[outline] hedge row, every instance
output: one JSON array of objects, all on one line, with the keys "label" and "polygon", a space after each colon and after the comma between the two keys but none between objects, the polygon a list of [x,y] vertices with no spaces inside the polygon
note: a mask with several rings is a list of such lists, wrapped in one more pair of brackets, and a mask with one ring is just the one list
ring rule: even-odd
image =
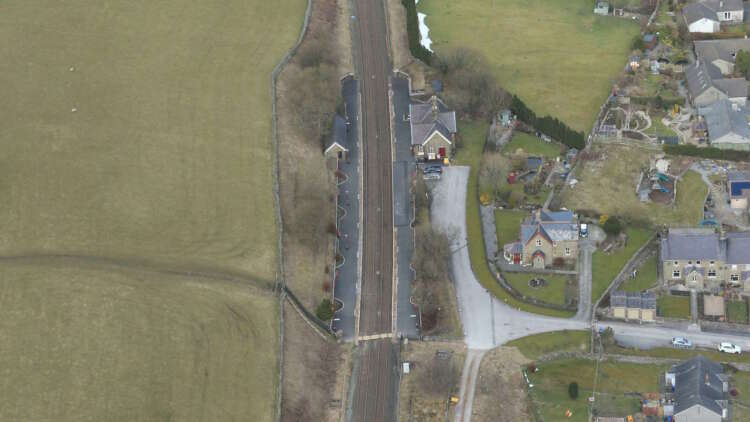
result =
[{"label": "hedge row", "polygon": [[670,108],[677,104],[681,106],[685,105],[685,97],[669,97],[667,98],[659,96],[631,96],[630,99],[632,103],[642,105],[651,105],[657,108]]},{"label": "hedge row", "polygon": [[419,23],[415,0],[402,0],[402,3],[406,10],[406,22],[408,37],[409,48],[412,56],[421,60],[427,64],[430,64],[432,57],[432,53],[420,43],[421,36],[419,30]]},{"label": "hedge row", "polygon": [[728,150],[710,147],[698,147],[694,145],[664,145],[663,148],[664,152],[671,155],[678,155],[698,157],[720,160],[733,161],[746,161],[750,160],[750,151],[746,151]]},{"label": "hedge row", "polygon": [[539,117],[521,101],[518,97],[514,95],[512,100],[511,109],[518,117],[521,121],[533,127],[538,131],[570,147],[581,149],[585,147],[584,133],[575,131],[559,120],[550,116]]}]

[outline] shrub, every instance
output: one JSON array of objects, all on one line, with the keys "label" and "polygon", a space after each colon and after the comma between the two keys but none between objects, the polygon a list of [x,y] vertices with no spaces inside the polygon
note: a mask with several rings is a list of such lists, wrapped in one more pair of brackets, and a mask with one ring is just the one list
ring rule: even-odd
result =
[{"label": "shrub", "polygon": [[605,222],[602,227],[605,232],[609,235],[614,236],[619,235],[623,229],[622,224],[618,218],[614,217],[609,217]]},{"label": "shrub", "polygon": [[577,382],[571,382],[568,387],[568,392],[569,396],[572,400],[576,400],[578,396],[578,386]]},{"label": "shrub", "polygon": [[559,120],[550,116],[539,117],[521,101],[515,94],[512,98],[511,110],[518,116],[518,119],[533,127],[540,132],[554,139],[559,141],[569,147],[574,147],[580,150],[585,147],[585,142],[584,133],[575,131]]},{"label": "shrub", "polygon": [[745,151],[727,150],[710,147],[698,147],[694,145],[664,145],[663,148],[664,152],[671,155],[678,155],[699,157],[711,159],[731,161],[746,161],[750,160],[750,151]]},{"label": "shrub", "polygon": [[332,304],[330,300],[326,298],[321,301],[316,310],[316,315],[320,320],[324,321],[328,321],[333,318],[334,313]]},{"label": "shrub", "polygon": [[415,0],[402,0],[402,4],[406,10],[406,22],[409,48],[412,55],[429,65],[432,58],[432,53],[420,43],[420,36],[418,18],[416,7]]}]

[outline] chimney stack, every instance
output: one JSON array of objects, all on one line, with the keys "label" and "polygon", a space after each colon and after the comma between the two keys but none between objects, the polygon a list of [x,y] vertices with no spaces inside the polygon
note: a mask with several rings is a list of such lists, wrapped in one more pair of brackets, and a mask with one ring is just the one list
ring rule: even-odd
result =
[{"label": "chimney stack", "polygon": [[431,98],[432,106],[432,111],[436,119],[439,113],[438,100],[436,96],[434,94]]},{"label": "chimney stack", "polygon": [[709,376],[708,372],[706,372],[705,377],[705,383],[708,387],[710,385]]}]

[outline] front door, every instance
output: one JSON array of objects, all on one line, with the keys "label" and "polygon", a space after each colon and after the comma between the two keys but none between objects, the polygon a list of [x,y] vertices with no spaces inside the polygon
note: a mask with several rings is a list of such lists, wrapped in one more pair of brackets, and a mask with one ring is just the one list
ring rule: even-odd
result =
[{"label": "front door", "polygon": [[439,147],[439,158],[444,158],[446,155],[446,149],[445,147],[441,147],[440,149]]}]

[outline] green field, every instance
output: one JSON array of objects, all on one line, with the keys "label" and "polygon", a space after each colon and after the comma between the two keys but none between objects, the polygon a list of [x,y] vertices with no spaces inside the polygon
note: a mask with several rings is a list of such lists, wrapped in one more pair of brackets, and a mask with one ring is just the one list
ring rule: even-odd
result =
[{"label": "green field", "polygon": [[[529,374],[530,379],[534,386],[531,390],[534,402],[539,404],[539,409],[545,420],[554,421],[588,421],[589,403],[587,399],[593,392],[596,362],[588,360],[558,360],[539,365],[540,372]],[[666,366],[605,361],[600,364],[596,395],[596,405],[602,415],[625,415],[637,412],[640,408],[639,397],[626,396],[625,393],[636,393],[658,392],[660,377]],[[579,397],[573,401],[568,395],[568,384],[577,381],[579,388]],[[564,417],[566,410],[570,410],[573,415],[569,418]]]},{"label": "green field", "polygon": [[528,155],[535,156],[540,156],[548,158],[554,158],[560,155],[561,149],[559,144],[551,142],[546,142],[539,138],[522,132],[516,132],[508,143],[503,147],[503,152],[507,154],[512,154],[520,149]]},{"label": "green field", "polygon": [[620,290],[631,292],[640,292],[654,286],[657,282],[657,256],[655,255],[646,260],[642,266],[638,270],[636,278],[628,280],[622,284]]},{"label": "green field", "polygon": [[530,359],[537,359],[538,357],[548,353],[573,351],[584,352],[588,351],[590,347],[590,331],[574,331],[562,330],[564,331],[551,332],[524,337],[507,343],[507,346],[517,347],[523,355]]},{"label": "green field", "polygon": [[[675,227],[696,226],[703,217],[703,201],[709,189],[700,175],[693,171],[687,171],[677,183],[677,191],[676,206],[658,203],[641,203],[634,190],[644,167],[648,168],[650,160],[662,151],[646,144],[635,143],[631,145],[611,145],[593,144],[592,153],[596,158],[576,167],[576,177],[580,182],[573,188],[566,188],[563,192],[563,206],[572,209],[579,209],[593,210],[600,214],[616,215],[651,224],[665,224]],[[629,157],[625,161],[622,157]]]},{"label": "green field", "polygon": [[0,156],[0,226],[0,255],[49,254],[97,255],[124,259],[136,257],[170,265],[230,269],[264,280],[273,280],[277,271],[277,233],[273,207],[270,73],[299,35],[305,8],[304,0],[207,2],[200,4],[179,0],[93,3],[78,0],[45,4],[16,0],[4,2],[0,19],[0,89],[3,93],[0,109],[4,122],[0,140],[4,152]]},{"label": "green field", "polygon": [[462,121],[458,123],[464,140],[464,146],[457,152],[454,163],[471,167],[467,190],[466,218],[469,253],[472,269],[479,282],[495,296],[509,304],[522,310],[552,316],[568,317],[573,316],[573,312],[558,311],[531,305],[517,300],[510,296],[497,282],[488,267],[485,254],[480,215],[478,188],[478,173],[484,147],[488,125],[484,122]]},{"label": "green field", "polygon": [[426,23],[429,28],[434,50],[438,52],[457,47],[466,47],[478,50],[484,54],[495,70],[501,84],[510,91],[517,94],[539,115],[549,114],[559,118],[578,130],[589,131],[618,74],[626,63],[633,38],[640,33],[638,25],[630,20],[611,17],[595,17],[592,11],[593,3],[587,0],[467,0],[458,2],[442,0],[421,0],[418,5],[419,11],[427,14]]},{"label": "green field", "polygon": [[93,420],[152,421],[246,420],[248,415],[259,421],[274,421],[278,344],[278,301],[270,291],[240,284],[135,271],[88,269],[56,265],[4,264],[0,268],[0,338],[6,339],[0,344],[0,394],[4,399],[0,405],[0,420],[69,421]]},{"label": "green field", "polygon": [[[535,298],[544,302],[560,305],[565,305],[568,276],[549,274],[540,274],[518,273],[504,272],[503,276],[514,288],[525,296]],[[537,288],[530,287],[528,283],[531,278],[544,278],[549,283],[545,287]]]},{"label": "green field", "polygon": [[516,210],[495,210],[495,221],[498,240],[498,245],[501,249],[506,244],[513,242],[519,239],[519,235],[520,225],[523,219],[530,215],[528,212]]},{"label": "green field", "polygon": [[4,94],[0,106],[5,121],[0,136],[0,225],[0,339],[0,367],[2,371],[0,420],[186,420],[274,420],[278,366],[278,302],[268,289],[278,270],[278,240],[274,213],[270,73],[299,35],[305,8],[304,0],[196,3],[184,1],[34,2],[4,1],[0,22],[0,88]]},{"label": "green field", "polygon": [[592,302],[598,300],[606,290],[614,279],[630,259],[646,242],[652,234],[649,230],[633,228],[629,228],[625,231],[628,236],[627,244],[613,253],[607,254],[598,249],[592,256]]},{"label": "green field", "polygon": [[687,296],[676,296],[664,295],[659,298],[657,304],[662,316],[668,318],[689,319],[691,318],[690,303],[690,298]]}]

